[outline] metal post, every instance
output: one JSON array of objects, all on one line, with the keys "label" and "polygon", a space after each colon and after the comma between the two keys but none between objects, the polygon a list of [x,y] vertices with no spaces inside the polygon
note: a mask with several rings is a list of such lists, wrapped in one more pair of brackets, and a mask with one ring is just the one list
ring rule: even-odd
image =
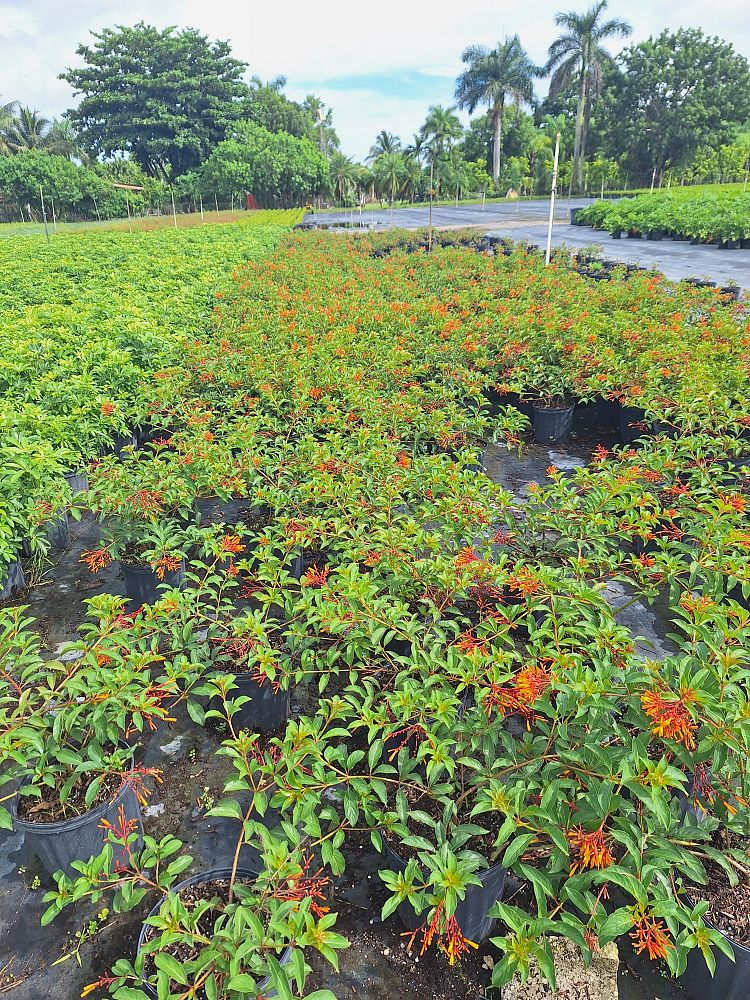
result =
[{"label": "metal post", "polygon": [[129,201],[129,197],[127,188],[125,192],[126,196],[126,203],[128,219],[129,227],[129,231],[132,235],[132,224],[130,208]]},{"label": "metal post", "polygon": [[41,207],[43,218],[46,238],[48,244],[50,240],[45,206],[42,187],[40,184],[39,188],[40,194]]},{"label": "metal post", "polygon": [[650,189],[650,193],[653,193],[655,181],[656,173],[656,167],[654,167],[652,174],[651,184]]},{"label": "metal post", "polygon": [[98,204],[96,200],[96,197],[92,195],[97,216],[98,221],[101,221],[101,218],[100,213],[98,208]]},{"label": "metal post", "polygon": [[433,235],[432,213],[433,195],[433,173],[434,165],[431,161],[430,168],[429,211],[428,245],[428,252],[431,252]]},{"label": "metal post", "polygon": [[548,227],[545,261],[546,266],[550,264],[552,234],[557,181],[560,143],[560,132],[558,131],[556,135],[556,140],[553,165],[552,181]]},{"label": "metal post", "polygon": [[172,208],[173,212],[174,226],[176,229],[177,225],[176,207],[175,205],[174,192],[173,188],[170,188]]},{"label": "metal post", "polygon": [[214,194],[217,217],[217,222],[219,219],[219,212],[218,199],[216,193]]},{"label": "metal post", "polygon": [[234,211],[234,195],[232,192],[231,197],[231,214],[233,217]]},{"label": "metal post", "polygon": [[200,195],[200,211],[202,223],[204,220],[204,210],[202,198],[202,195]]},{"label": "metal post", "polygon": [[53,225],[54,230],[56,233],[56,215],[55,210],[54,197],[50,195],[51,201],[51,205]]}]

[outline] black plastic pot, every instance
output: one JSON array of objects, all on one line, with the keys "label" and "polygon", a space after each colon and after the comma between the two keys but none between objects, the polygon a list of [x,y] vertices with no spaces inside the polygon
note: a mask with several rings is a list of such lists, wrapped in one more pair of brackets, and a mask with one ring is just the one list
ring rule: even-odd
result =
[{"label": "black plastic pot", "polygon": [[616,239],[617,240],[621,239],[622,234],[622,230],[616,230],[611,233],[611,235],[612,239]]},{"label": "black plastic pot", "polygon": [[62,550],[66,549],[70,543],[70,531],[68,515],[64,512],[63,514],[48,522],[45,526],[45,533],[53,549]]},{"label": "black plastic pot", "polygon": [[731,239],[722,241],[718,244],[721,249],[740,249],[741,241],[736,239]]},{"label": "black plastic pot", "polygon": [[741,292],[740,286],[732,285],[720,286],[719,291],[722,296],[723,297],[732,301],[739,301]]},{"label": "black plastic pot", "polygon": [[632,442],[641,437],[648,432],[644,429],[640,429],[635,425],[641,423],[645,420],[645,412],[641,407],[626,405],[620,407],[619,422],[619,436],[621,444],[627,444]]},{"label": "black plastic pot", "polygon": [[19,558],[17,559],[0,572],[0,600],[6,600],[16,593],[25,589],[26,583],[22,564]]},{"label": "black plastic pot", "polygon": [[162,584],[171,587],[176,587],[180,585],[184,577],[185,568],[183,560],[179,569],[172,571],[165,571],[162,582],[157,578],[156,573],[150,566],[134,565],[121,562],[120,565],[127,596],[134,606],[139,607],[145,604],[153,604],[158,601],[161,595],[159,588]]},{"label": "black plastic pot", "polygon": [[541,444],[560,444],[565,442],[571,433],[575,404],[566,407],[548,408],[533,404],[533,416],[534,436],[536,441]]},{"label": "black plastic pot", "polygon": [[570,208],[570,224],[573,226],[580,226],[584,224],[578,221],[578,215],[583,211],[583,207],[579,207],[575,208]]},{"label": "black plastic pot", "polygon": [[[249,698],[232,717],[232,723],[235,729],[245,729],[255,732],[274,732],[285,724],[289,716],[290,706],[290,690],[281,688],[277,692],[273,683],[266,677],[261,685],[248,673],[238,673],[234,675],[236,687],[229,692],[228,699],[232,700],[244,696]],[[217,699],[212,699],[211,708],[221,709],[221,702]]]},{"label": "black plastic pot", "polygon": [[[700,951],[696,948],[689,954],[687,969],[679,981],[689,1000],[747,1000],[750,995],[750,949],[736,942],[724,935],[732,949],[735,958],[734,962],[716,948],[712,948],[716,963],[715,974],[712,976]],[[710,921],[704,921],[711,926]]]},{"label": "black plastic pot", "polygon": [[596,401],[596,416],[597,426],[611,432],[615,432],[619,425],[619,415],[620,408],[617,402],[609,400],[604,397],[599,397]]},{"label": "black plastic pot", "polygon": [[659,229],[654,229],[646,232],[646,239],[653,241],[661,241],[663,237],[663,231]]},{"label": "black plastic pot", "polygon": [[[232,868],[218,868],[206,871],[190,877],[179,883],[170,890],[170,894],[177,893],[190,886],[219,880],[230,879],[232,874]],[[271,979],[267,978],[258,983],[256,991],[251,999],[249,994],[244,995],[248,1000],[252,1000],[261,995],[269,1000],[279,995],[275,990],[267,991]],[[237,867],[236,878],[243,881],[254,881],[259,873],[251,870]],[[146,943],[145,939],[147,931],[151,929],[149,924],[145,922],[142,926],[137,945],[137,952],[139,956]],[[148,982],[142,980],[139,988],[151,998],[157,998],[157,992]],[[292,954],[292,948],[286,948],[279,959],[280,965],[285,965],[290,962]],[[149,912],[147,919],[157,915],[163,904],[163,898]]]},{"label": "black plastic pot", "polygon": [[[489,911],[502,896],[507,870],[499,862],[490,868],[476,873],[482,885],[469,885],[463,900],[459,901],[456,909],[455,916],[463,934],[467,939],[478,945],[491,933],[495,920],[488,916]],[[413,930],[424,922],[427,913],[417,915],[409,902],[405,899],[396,910],[405,928]],[[407,864],[384,839],[385,857],[389,868],[398,872],[405,872]]]},{"label": "black plastic pot", "polygon": [[64,474],[64,478],[69,487],[74,493],[83,492],[88,489],[88,479],[85,473],[69,472]]},{"label": "black plastic pot", "polygon": [[139,837],[134,849],[142,848],[143,828],[139,804],[135,792],[126,782],[111,802],[105,802],[76,818],[52,823],[33,823],[18,817],[15,799],[11,805],[11,812],[15,828],[23,833],[26,841],[51,875],[60,870],[74,877],[78,874],[72,867],[73,861],[86,861],[100,853],[106,839],[101,823],[105,820],[115,826],[119,825],[119,809],[123,808],[126,821],[136,821]]}]

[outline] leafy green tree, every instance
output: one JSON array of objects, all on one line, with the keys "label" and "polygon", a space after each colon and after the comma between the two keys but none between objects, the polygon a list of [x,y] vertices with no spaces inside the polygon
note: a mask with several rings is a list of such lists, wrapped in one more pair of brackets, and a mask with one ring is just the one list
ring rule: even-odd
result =
[{"label": "leafy green tree", "polygon": [[285,132],[296,137],[313,138],[314,133],[311,117],[300,104],[290,100],[279,91],[279,84],[283,85],[283,80],[274,81],[270,84],[262,84],[255,79],[251,84],[248,94],[242,101],[242,119],[256,124],[272,132]]},{"label": "leafy green tree", "polygon": [[107,156],[124,152],[130,153],[147,173],[175,176],[198,167],[241,114],[248,89],[241,79],[247,65],[233,57],[227,41],[211,42],[193,28],[179,31],[172,27],[162,30],[140,23],[132,27],[119,27],[92,33],[95,40],[92,45],[78,45],[77,54],[85,61],[82,68],[69,68],[62,76],[81,98],[79,106],[67,115],[80,133],[84,145],[97,155]]},{"label": "leafy green tree", "polygon": [[418,199],[423,195],[426,184],[424,171],[417,156],[406,150],[402,151],[402,158],[404,170],[404,178],[402,190],[403,194],[409,199],[413,201]]},{"label": "leafy green tree", "polygon": [[352,159],[338,150],[333,150],[329,160],[329,170],[331,182],[337,199],[340,204],[345,205],[357,186],[357,166]]},{"label": "leafy green tree", "polygon": [[377,193],[382,197],[388,198],[392,207],[397,194],[401,192],[406,178],[406,172],[403,158],[398,152],[382,153],[373,163],[372,172]]},{"label": "leafy green tree", "polygon": [[603,127],[606,151],[616,158],[623,150],[630,175],[648,183],[654,173],[658,179],[666,169],[685,169],[701,148],[717,149],[723,144],[732,142],[739,129],[750,118],[750,67],[746,58],[736,52],[731,43],[705,35],[698,29],[690,28],[664,33],[628,48],[620,56],[621,70],[611,75],[605,94]]},{"label": "leafy green tree", "polygon": [[246,192],[252,193],[260,206],[266,208],[286,208],[299,206],[326,190],[330,182],[328,160],[311,139],[296,137],[283,132],[273,133],[253,123],[243,123],[237,127],[233,137],[219,144],[199,171],[197,188],[205,195],[214,195],[243,197]]},{"label": "leafy green tree", "polygon": [[457,80],[455,98],[459,107],[467,109],[471,115],[480,104],[487,104],[493,133],[492,154],[492,176],[496,184],[499,179],[502,142],[502,127],[506,102],[511,101],[519,108],[524,103],[530,104],[533,100],[533,79],[540,73],[521,44],[518,34],[500,43],[493,49],[478,45],[467,47],[462,55],[462,60],[467,67]]},{"label": "leafy green tree", "polygon": [[630,24],[620,19],[603,20],[609,0],[600,0],[584,13],[570,12],[556,14],[555,24],[565,30],[550,46],[544,73],[552,73],[550,85],[550,99],[553,100],[575,80],[577,84],[578,94],[573,162],[572,187],[579,191],[583,185],[583,167],[592,103],[602,92],[604,67],[612,64],[612,57],[602,44],[606,39],[629,36],[632,32]]},{"label": "leafy green tree", "polygon": [[446,159],[452,146],[462,137],[463,128],[453,108],[445,108],[439,105],[430,106],[425,121],[420,130],[419,136],[422,153],[427,163],[433,168],[435,186],[439,195]]},{"label": "leafy green tree", "polygon": [[376,138],[366,158],[367,162],[373,162],[382,155],[398,153],[402,148],[400,138],[383,129]]},{"label": "leafy green tree", "polygon": [[12,153],[17,153],[29,150],[46,148],[52,124],[50,120],[43,117],[36,111],[26,106],[16,105],[13,115],[6,133],[6,140]]}]

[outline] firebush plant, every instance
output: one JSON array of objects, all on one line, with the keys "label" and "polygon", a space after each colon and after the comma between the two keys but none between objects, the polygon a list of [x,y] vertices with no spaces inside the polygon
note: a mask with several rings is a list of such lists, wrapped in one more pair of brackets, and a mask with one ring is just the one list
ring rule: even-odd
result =
[{"label": "firebush plant", "polygon": [[[347,236],[308,234],[287,238],[276,255],[240,266],[214,303],[211,326],[141,366],[130,397],[111,395],[110,431],[149,424],[149,439],[88,464],[88,493],[55,495],[52,510],[93,511],[103,526],[101,548],[83,554],[92,572],[118,557],[166,570],[185,560],[185,581],[135,612],[114,596],[91,600],[73,668],[42,661],[23,611],[3,611],[2,740],[26,795],[101,773],[99,747],[169,721],[182,703],[195,724],[224,722],[225,794],[210,812],[236,823],[237,839],[227,847],[230,892],[209,904],[214,936],[198,940],[195,913],[172,890],[194,862],[176,839],[138,841],[132,829],[110,829],[100,858],[81,859],[75,876],[58,874],[45,920],[78,900],[111,894],[114,912],[161,904],[140,957],[125,956],[94,985],[119,1000],[145,997],[143,981],[166,998],[191,988],[235,1000],[267,978],[280,995],[304,995],[306,947],[333,961],[344,942],[332,928],[333,880],[345,870],[347,840],[365,836],[382,855],[383,915],[410,914],[411,948],[440,947],[451,964],[476,946],[459,926],[458,905],[494,864],[508,872],[492,939],[503,954],[491,973],[496,987],[536,965],[554,982],[550,935],[567,935],[589,959],[596,947],[623,937],[678,976],[697,947],[711,967],[727,941],[706,920],[707,905],[684,888],[705,883],[707,859],[736,877],[737,865],[711,839],[720,826],[747,836],[748,674],[750,571],[747,356],[750,334],[745,307],[647,273],[609,282],[589,282],[558,255],[549,269],[525,247],[485,256],[476,234],[438,236],[432,247],[420,233]],[[527,403],[563,406],[578,401],[631,406],[642,437],[632,448],[596,449],[587,467],[561,472],[552,465],[522,501],[482,473],[486,447],[521,449],[528,429]],[[291,691],[301,709],[281,730],[263,737],[240,726],[240,673],[262,685]],[[659,654],[620,623],[617,610],[637,599],[668,601],[675,629]],[[254,882],[238,877],[240,849],[250,844],[263,855]],[[173,960],[170,927],[191,957],[181,966]]]}]

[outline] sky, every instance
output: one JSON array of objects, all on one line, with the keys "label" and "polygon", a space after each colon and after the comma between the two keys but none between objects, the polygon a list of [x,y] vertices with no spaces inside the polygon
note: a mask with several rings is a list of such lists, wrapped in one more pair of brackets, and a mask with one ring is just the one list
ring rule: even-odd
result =
[{"label": "sky", "polygon": [[[547,47],[555,36],[554,14],[560,10],[584,9],[592,0],[534,0],[524,3],[495,0],[387,0],[359,5],[348,0],[283,0],[273,3],[250,0],[33,0],[0,1],[0,102],[19,100],[48,117],[59,115],[76,102],[70,88],[57,75],[77,63],[76,46],[89,39],[89,30],[141,21],[159,26],[195,27],[212,38],[228,39],[236,56],[249,64],[248,74],[267,80],[281,74],[287,78],[286,94],[297,101],[313,91],[334,109],[334,123],[346,153],[362,160],[381,128],[399,135],[407,144],[421,124],[431,103],[451,104],[462,51],[469,44],[493,45],[516,32],[536,63],[544,63]],[[729,40],[750,59],[750,19],[747,0],[610,0],[609,15],[628,19],[634,27],[632,40],[640,41],[666,28],[695,27]],[[545,83],[537,83],[539,97],[545,93]],[[615,42],[610,47],[614,53],[625,43]]]}]

